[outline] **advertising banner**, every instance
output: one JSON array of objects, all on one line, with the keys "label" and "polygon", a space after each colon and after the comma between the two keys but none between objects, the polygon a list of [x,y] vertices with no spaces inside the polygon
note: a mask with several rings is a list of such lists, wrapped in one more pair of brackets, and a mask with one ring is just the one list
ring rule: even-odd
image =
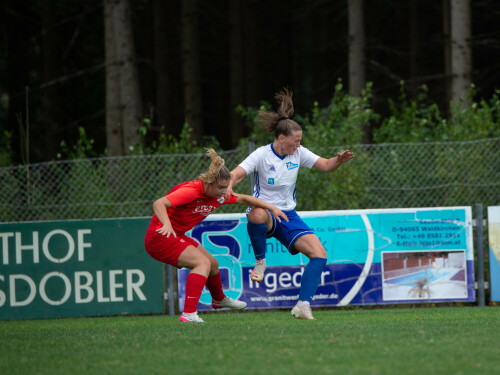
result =
[{"label": "advertising banner", "polygon": [[500,206],[496,206],[492,207],[488,207],[488,221],[489,243],[489,252],[490,274],[491,296],[491,301],[500,302]]},{"label": "advertising banner", "polygon": [[0,320],[11,319],[114,315],[119,314],[160,313],[164,310],[163,298],[164,288],[162,264],[152,259],[144,250],[144,237],[151,218],[87,220],[13,223],[0,224]]},{"label": "advertising banner", "polygon": [[[442,208],[424,208],[299,212],[300,216],[313,229],[327,251],[328,261],[322,274],[319,286],[313,301],[312,306],[333,306],[455,301],[475,301],[471,208],[467,207],[446,207]],[[200,242],[218,261],[226,295],[247,302],[249,309],[292,307],[298,299],[302,274],[309,259],[301,254],[292,255],[275,238],[267,239],[266,268],[265,279],[259,284],[250,280],[250,274],[256,262],[246,228],[247,219],[244,214],[213,214],[187,234]],[[179,307],[183,309],[186,280],[189,270],[181,269],[178,273]],[[198,307],[199,311],[211,309],[211,296],[205,287]]]}]

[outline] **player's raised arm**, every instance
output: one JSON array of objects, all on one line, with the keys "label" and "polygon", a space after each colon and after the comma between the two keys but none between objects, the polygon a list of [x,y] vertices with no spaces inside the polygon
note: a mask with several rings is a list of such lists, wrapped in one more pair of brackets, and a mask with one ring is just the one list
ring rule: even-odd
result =
[{"label": "player's raised arm", "polygon": [[258,207],[269,210],[274,217],[280,222],[282,217],[287,223],[289,221],[287,216],[280,209],[273,205],[269,203],[263,201],[258,198],[243,194],[237,194],[233,193],[233,195],[237,197],[236,204],[242,204],[255,207]]},{"label": "player's raised arm", "polygon": [[313,167],[314,168],[324,172],[331,172],[338,168],[342,164],[354,158],[354,153],[348,150],[346,150],[337,154],[337,156],[328,159],[321,157],[317,160]]}]

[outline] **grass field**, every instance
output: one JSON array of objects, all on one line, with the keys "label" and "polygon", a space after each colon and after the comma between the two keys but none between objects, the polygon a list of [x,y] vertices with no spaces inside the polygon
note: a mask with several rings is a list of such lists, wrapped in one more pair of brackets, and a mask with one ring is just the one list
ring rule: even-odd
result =
[{"label": "grass field", "polygon": [[134,316],[91,318],[73,318],[46,320],[0,321],[0,375],[21,374],[185,374],[337,374],[341,375],[352,374],[500,374],[500,309],[496,307],[434,307],[417,308],[330,310],[314,311],[316,321],[303,321],[292,318],[288,310],[262,312],[218,313],[202,314],[206,324],[199,325],[178,323],[177,317],[161,316]]}]

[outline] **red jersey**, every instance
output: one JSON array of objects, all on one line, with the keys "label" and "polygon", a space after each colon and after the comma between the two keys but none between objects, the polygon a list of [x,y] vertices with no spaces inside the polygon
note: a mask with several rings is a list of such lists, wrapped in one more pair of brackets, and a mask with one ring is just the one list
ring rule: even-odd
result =
[{"label": "red jersey", "polygon": [[[233,204],[237,201],[237,196],[231,195],[226,202],[224,196],[220,198],[212,197],[207,197],[203,188],[203,183],[199,180],[195,180],[178,184],[166,194],[173,207],[166,209],[173,228],[177,234],[185,233],[203,220],[218,207],[223,204]],[[161,228],[163,225],[155,215],[152,217],[152,223],[156,229]]]}]

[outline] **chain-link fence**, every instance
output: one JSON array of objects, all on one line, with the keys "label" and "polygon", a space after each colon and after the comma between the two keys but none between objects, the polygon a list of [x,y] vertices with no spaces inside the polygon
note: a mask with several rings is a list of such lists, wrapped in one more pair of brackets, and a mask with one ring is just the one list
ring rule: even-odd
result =
[{"label": "chain-link fence", "polygon": [[[465,142],[388,144],[344,146],[321,149],[306,145],[314,152],[325,157],[335,156],[337,152],[350,148],[357,156],[331,174],[302,168],[299,174],[296,194],[298,202],[297,210],[329,210],[371,208],[426,207],[482,204],[486,206],[500,204],[500,138]],[[183,155],[168,155],[113,157],[51,162],[15,167],[0,168],[0,222],[152,216],[152,202],[163,195],[172,187],[181,182],[196,179],[211,163],[205,154],[187,154]],[[226,164],[231,170],[248,155],[248,150],[232,150],[218,153],[226,160]],[[234,188],[236,192],[251,194],[251,178],[247,178]],[[245,207],[237,205],[219,207],[218,212],[244,212]]]}]

